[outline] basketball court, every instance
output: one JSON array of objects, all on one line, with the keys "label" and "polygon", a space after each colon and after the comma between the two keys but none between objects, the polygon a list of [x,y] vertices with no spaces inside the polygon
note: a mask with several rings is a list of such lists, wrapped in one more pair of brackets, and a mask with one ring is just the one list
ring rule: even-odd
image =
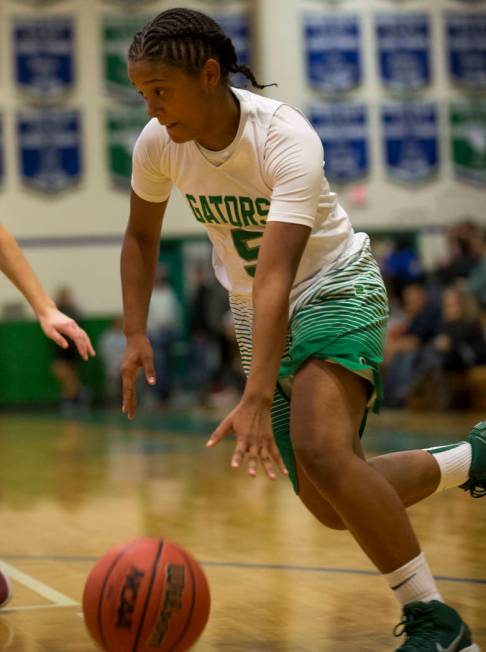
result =
[{"label": "basketball court", "polygon": [[[195,649],[199,652],[283,651],[288,652],[372,652],[395,649],[398,644],[391,631],[399,619],[399,610],[383,582],[347,533],[326,530],[303,509],[284,478],[272,484],[262,476],[254,480],[228,467],[233,443],[229,440],[210,452],[203,445],[214,421],[205,415],[177,414],[141,415],[130,425],[119,415],[102,413],[75,421],[46,416],[3,416],[0,425],[0,519],[3,534],[0,549],[0,564],[10,576],[15,594],[9,606],[0,613],[0,652],[93,652],[97,649],[84,628],[80,604],[85,579],[97,559],[114,544],[142,536],[164,537],[182,544],[200,561],[208,577],[212,594],[210,622]],[[473,500],[457,489],[432,498],[411,509],[411,516],[444,598],[457,608],[474,631],[476,643],[486,649],[486,501]],[[369,452],[425,446],[456,439],[485,415],[414,415],[390,412],[371,418],[366,443]]]}]

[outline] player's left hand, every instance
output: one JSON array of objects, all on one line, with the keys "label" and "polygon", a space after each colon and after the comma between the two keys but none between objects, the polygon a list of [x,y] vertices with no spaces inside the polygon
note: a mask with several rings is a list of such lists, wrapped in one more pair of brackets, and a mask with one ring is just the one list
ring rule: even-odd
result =
[{"label": "player's left hand", "polygon": [[77,324],[77,322],[60,311],[56,308],[49,308],[44,314],[39,316],[40,325],[46,335],[62,348],[68,348],[68,342],[63,336],[70,338],[74,343],[81,357],[86,361],[91,357],[95,356],[96,354],[89,337],[85,331]]},{"label": "player's left hand", "polygon": [[212,433],[206,445],[210,448],[215,446],[227,435],[234,434],[236,441],[236,446],[231,461],[232,468],[239,468],[246,456],[248,461],[248,474],[252,477],[256,476],[258,464],[261,464],[268,478],[272,480],[278,479],[274,470],[274,464],[283,475],[289,475],[279,452],[272,432],[271,409],[267,404],[256,402],[248,402],[243,399],[239,403]]}]

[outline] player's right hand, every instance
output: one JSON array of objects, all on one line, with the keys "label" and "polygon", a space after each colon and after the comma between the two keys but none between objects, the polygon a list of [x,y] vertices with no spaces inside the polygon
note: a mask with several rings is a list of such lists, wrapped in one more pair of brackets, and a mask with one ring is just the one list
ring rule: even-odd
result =
[{"label": "player's right hand", "polygon": [[135,334],[127,337],[127,343],[122,363],[120,368],[122,380],[122,412],[126,414],[129,419],[133,418],[135,414],[137,404],[136,389],[136,377],[139,368],[143,368],[147,382],[151,385],[155,385],[156,381],[156,376],[154,366],[152,346],[147,336],[143,334]]}]

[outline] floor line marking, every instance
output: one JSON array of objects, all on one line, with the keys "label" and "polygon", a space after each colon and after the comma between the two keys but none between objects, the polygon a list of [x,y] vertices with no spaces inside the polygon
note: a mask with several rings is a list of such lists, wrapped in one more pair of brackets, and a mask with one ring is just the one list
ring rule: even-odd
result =
[{"label": "floor line marking", "polygon": [[33,605],[13,607],[5,608],[1,609],[0,614],[15,613],[15,612],[24,611],[36,610],[53,609],[67,608],[77,606],[79,606],[79,603],[69,604],[63,604],[51,603],[46,605]]},{"label": "floor line marking", "polygon": [[77,606],[79,603],[52,588],[44,583],[25,573],[19,570],[14,566],[4,561],[0,562],[0,568],[5,570],[7,576],[12,579],[20,583],[48,600],[56,605],[63,606]]},{"label": "floor line marking", "polygon": [[[201,566],[223,568],[265,570],[279,570],[293,572],[300,572],[326,574],[339,574],[369,576],[380,576],[379,572],[374,570],[346,568],[340,567],[309,566],[290,564],[281,564],[208,560],[200,559]],[[20,561],[50,561],[59,562],[94,563],[100,558],[95,556],[89,555],[84,556],[78,555],[39,555],[17,554],[8,553],[3,555],[0,551],[0,568],[2,559],[7,559]],[[486,585],[486,577],[480,578],[457,577],[442,575],[434,575],[434,578],[439,581],[455,583]]]}]

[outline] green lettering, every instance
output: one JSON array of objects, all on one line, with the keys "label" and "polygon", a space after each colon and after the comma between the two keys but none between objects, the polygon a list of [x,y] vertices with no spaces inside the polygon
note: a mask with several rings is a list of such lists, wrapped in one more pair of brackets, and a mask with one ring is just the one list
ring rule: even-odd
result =
[{"label": "green lettering", "polygon": [[[260,241],[262,237],[262,232],[240,230],[234,229],[231,233],[234,245],[241,258],[248,262],[257,260],[260,246]],[[246,272],[253,278],[256,272],[256,264],[251,265],[246,265],[245,268]]]},{"label": "green lettering", "polygon": [[227,224],[227,220],[220,208],[220,204],[222,204],[222,196],[209,196],[209,201],[212,205],[213,204],[222,223]]},{"label": "green lettering", "polygon": [[189,194],[185,194],[191,209],[197,221],[204,223],[204,218],[200,210],[197,206],[196,204],[196,200],[194,196]]},{"label": "green lettering", "polygon": [[238,199],[234,196],[225,196],[224,201],[227,213],[229,218],[229,222],[234,226],[242,227],[241,220],[239,212],[239,206]]},{"label": "green lettering", "polygon": [[260,225],[265,225],[268,214],[270,207],[270,201],[265,198],[257,198],[255,203],[256,203],[257,214],[262,218],[264,218],[260,220]]},{"label": "green lettering", "polygon": [[257,227],[258,225],[254,218],[255,210],[254,204],[252,199],[248,197],[239,197],[240,211],[244,227],[252,225]]},{"label": "green lettering", "polygon": [[201,207],[203,212],[204,218],[207,223],[214,223],[218,224],[219,223],[217,219],[212,212],[208,202],[208,198],[201,194],[200,199]]}]

